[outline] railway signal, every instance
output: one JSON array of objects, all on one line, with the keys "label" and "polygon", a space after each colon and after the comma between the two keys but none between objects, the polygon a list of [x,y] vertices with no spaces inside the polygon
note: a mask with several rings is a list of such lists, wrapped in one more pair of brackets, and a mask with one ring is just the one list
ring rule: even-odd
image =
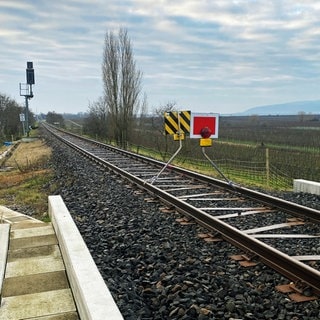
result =
[{"label": "railway signal", "polygon": [[34,75],[33,62],[27,62],[26,76],[27,84],[31,85],[34,84],[35,84],[35,79]]},{"label": "railway signal", "polygon": [[219,119],[219,115],[215,113],[192,113],[191,117],[190,128],[190,138],[200,138],[200,145],[202,148],[202,152],[204,156],[211,164],[216,170],[223,178],[228,184],[232,185],[232,183],[224,174],[214,162],[206,153],[205,148],[212,146],[212,138],[218,138]]},{"label": "railway signal", "polygon": [[200,147],[207,147],[212,146],[212,138],[218,138],[219,115],[214,113],[192,113],[191,117],[190,128],[190,138],[200,138]]},{"label": "railway signal", "polygon": [[205,151],[205,147],[209,147],[212,146],[212,138],[218,138],[219,114],[213,113],[192,113],[189,111],[172,111],[168,112],[165,112],[164,117],[165,129],[165,133],[173,135],[175,141],[179,141],[179,147],[169,160],[159,172],[159,173],[150,180],[151,184],[157,180],[161,174],[175,158],[182,149],[182,142],[185,138],[185,134],[190,134],[190,138],[200,138],[200,145],[202,148],[202,152],[205,157],[225,180],[230,184],[232,183],[209,157]]},{"label": "railway signal", "polygon": [[33,66],[33,62],[28,61],[27,63],[26,74],[26,83],[20,83],[20,96],[24,96],[25,98],[25,124],[27,136],[29,136],[29,132],[30,130],[29,125],[29,121],[28,117],[29,113],[28,100],[32,98],[33,98],[32,85],[36,84],[35,83],[35,79]]}]

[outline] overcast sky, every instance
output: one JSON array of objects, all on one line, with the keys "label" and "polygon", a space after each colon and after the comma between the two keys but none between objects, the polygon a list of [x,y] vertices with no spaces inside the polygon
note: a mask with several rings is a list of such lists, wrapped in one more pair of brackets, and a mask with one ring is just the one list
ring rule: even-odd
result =
[{"label": "overcast sky", "polygon": [[178,109],[202,112],[233,113],[257,106],[295,101],[320,99],[320,0],[156,0],[0,0],[0,91],[23,104],[24,100],[19,94],[19,83],[25,83],[26,61],[33,61],[35,72],[34,98],[30,102],[31,111],[45,113],[49,111],[74,113],[87,111],[89,103],[96,101],[102,94],[101,68],[104,38],[107,31],[116,31],[125,27],[131,40],[137,66],[143,73],[143,90],[147,95],[149,112],[169,102],[176,102]]}]

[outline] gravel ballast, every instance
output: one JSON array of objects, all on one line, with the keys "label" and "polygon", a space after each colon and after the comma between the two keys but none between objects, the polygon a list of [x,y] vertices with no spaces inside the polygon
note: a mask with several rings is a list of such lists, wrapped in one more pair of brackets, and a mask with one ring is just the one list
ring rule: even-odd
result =
[{"label": "gravel ballast", "polygon": [[[55,177],[51,184],[55,184],[56,194],[60,194],[74,219],[101,273],[125,319],[287,319],[320,319],[319,301],[300,303],[292,302],[287,295],[276,291],[275,286],[290,282],[262,263],[250,268],[244,268],[228,257],[240,251],[224,241],[211,243],[206,242],[197,235],[207,231],[194,224],[182,225],[176,220],[181,217],[178,213],[162,211],[163,205],[156,201],[150,201],[150,195],[139,190],[113,173],[104,171],[87,160],[80,157],[57,142],[51,140],[50,144],[53,149],[52,164],[55,170]],[[282,196],[289,200],[311,205],[319,210],[320,196],[287,193]]]}]

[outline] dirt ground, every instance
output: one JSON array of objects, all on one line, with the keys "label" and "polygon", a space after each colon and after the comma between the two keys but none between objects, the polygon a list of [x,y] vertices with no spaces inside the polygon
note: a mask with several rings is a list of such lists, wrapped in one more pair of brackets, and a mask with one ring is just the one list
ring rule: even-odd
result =
[{"label": "dirt ground", "polygon": [[44,140],[38,139],[27,139],[29,140],[19,142],[18,146],[14,150],[9,158],[7,158],[0,168],[0,205],[11,207],[24,207],[29,208],[28,210],[33,212],[37,216],[43,216],[47,209],[47,194],[50,190],[44,188],[44,185],[48,185],[51,177],[51,170],[48,164],[51,154],[51,150],[46,144]]},{"label": "dirt ground", "polygon": [[46,144],[44,140],[38,139],[32,139],[25,142],[24,141],[20,142],[18,146],[15,150],[12,156],[7,160],[5,165],[8,167],[12,167],[18,169],[19,167],[24,168],[33,167],[46,161],[50,158],[51,154],[51,150]]}]

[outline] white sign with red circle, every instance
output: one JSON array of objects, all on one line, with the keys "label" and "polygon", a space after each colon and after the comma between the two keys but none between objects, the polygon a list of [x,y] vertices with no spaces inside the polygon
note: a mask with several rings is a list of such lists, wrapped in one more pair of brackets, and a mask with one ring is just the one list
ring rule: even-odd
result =
[{"label": "white sign with red circle", "polygon": [[191,113],[190,134],[190,138],[218,138],[219,116],[219,114],[213,113]]}]

